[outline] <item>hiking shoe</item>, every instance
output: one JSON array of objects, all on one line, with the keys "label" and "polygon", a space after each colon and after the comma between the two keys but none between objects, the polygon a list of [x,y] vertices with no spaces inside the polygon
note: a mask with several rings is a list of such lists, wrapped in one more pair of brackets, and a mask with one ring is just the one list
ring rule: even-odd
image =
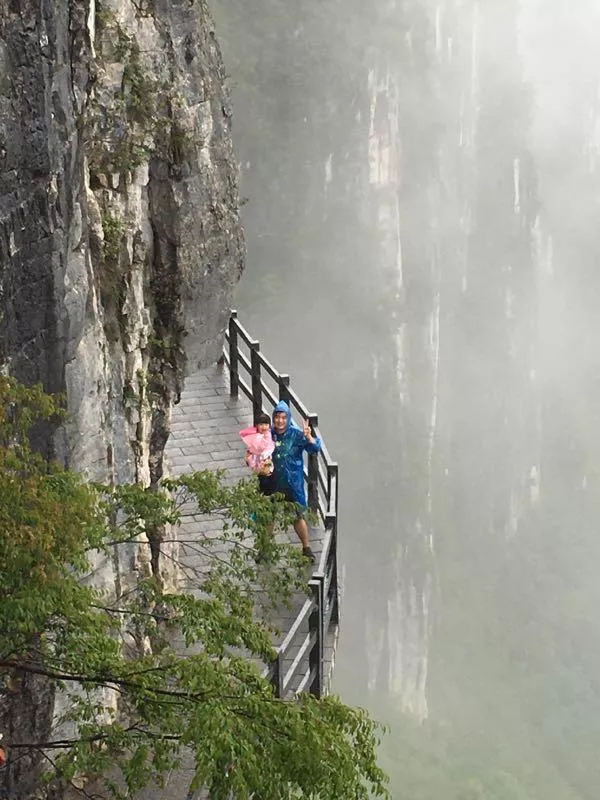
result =
[{"label": "hiking shoe", "polygon": [[302,551],[303,556],[308,559],[310,563],[314,564],[316,560],[316,559],[315,555],[310,547],[304,547]]}]

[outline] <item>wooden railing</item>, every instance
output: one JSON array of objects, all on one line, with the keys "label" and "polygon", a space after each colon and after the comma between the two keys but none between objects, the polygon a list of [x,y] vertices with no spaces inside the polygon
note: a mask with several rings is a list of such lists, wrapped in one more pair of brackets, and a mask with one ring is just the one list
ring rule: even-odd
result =
[{"label": "wooden railing", "polygon": [[[267,670],[279,697],[289,695],[292,686],[295,692],[308,691],[320,697],[325,692],[324,645],[331,626],[336,626],[339,621],[337,558],[338,466],[331,458],[321,436],[322,445],[320,453],[308,454],[305,472],[308,506],[325,528],[324,546],[318,564],[309,581],[309,594],[285,638],[277,651],[277,657]],[[309,411],[291,387],[289,375],[278,372],[262,353],[258,341],[250,337],[238,320],[236,311],[232,311],[226,336],[224,360],[229,370],[231,396],[237,398],[240,390],[251,400],[255,417],[262,412],[270,414],[278,401],[285,400],[298,421],[308,420],[314,433],[319,436],[318,417]],[[286,670],[290,652],[299,644],[299,648],[290,665]],[[308,634],[305,626],[308,619]]]}]

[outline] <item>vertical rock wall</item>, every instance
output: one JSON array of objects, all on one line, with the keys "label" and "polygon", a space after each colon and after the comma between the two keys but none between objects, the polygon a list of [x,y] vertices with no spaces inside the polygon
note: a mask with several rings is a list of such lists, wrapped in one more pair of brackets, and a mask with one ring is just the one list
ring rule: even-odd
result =
[{"label": "vertical rock wall", "polygon": [[183,372],[216,359],[233,286],[241,273],[242,241],[237,216],[237,183],[230,136],[230,112],[219,51],[205,4],[105,2],[3,4],[0,37],[2,125],[0,129],[0,196],[2,292],[5,312],[2,321],[2,360],[8,370],[25,380],[42,380],[50,390],[65,390],[72,422],[62,445],[67,463],[92,475],[147,482],[160,472],[161,434],[171,401],[178,396]]},{"label": "vertical rock wall", "polygon": [[[238,217],[237,171],[232,150],[229,103],[223,67],[209,12],[203,0],[73,0],[69,2],[0,0],[0,361],[4,370],[27,383],[41,381],[48,391],[64,393],[70,416],[67,426],[39,443],[46,451],[87,476],[115,482],[138,481],[148,486],[160,479],[172,405],[178,398],[185,374],[217,360],[233,291],[243,266],[243,239]],[[23,690],[0,708],[0,729],[19,739],[46,735],[52,698],[38,685],[35,720],[26,710],[31,687]],[[150,564],[149,547],[132,547],[110,563],[99,560],[90,579],[111,590],[123,589],[152,568],[168,580],[160,562]],[[36,776],[26,758],[14,770],[4,771],[0,785],[11,798],[26,797]]]}]

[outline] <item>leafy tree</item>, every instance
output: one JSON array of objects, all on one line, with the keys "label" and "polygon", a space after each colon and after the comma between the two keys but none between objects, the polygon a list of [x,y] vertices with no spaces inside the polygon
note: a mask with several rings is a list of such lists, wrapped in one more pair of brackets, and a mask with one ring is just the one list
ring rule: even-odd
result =
[{"label": "leafy tree", "polygon": [[[335,696],[318,699],[306,693],[291,701],[276,698],[260,664],[273,658],[271,631],[254,609],[257,586],[268,603],[282,603],[303,580],[296,551],[276,545],[265,532],[272,515],[281,526],[289,521],[289,508],[259,495],[251,481],[225,487],[221,475],[203,472],[164,482],[160,490],[150,492],[139,486],[88,485],[79,476],[45,460],[30,449],[27,438],[34,423],[61,415],[56,403],[38,388],[27,389],[9,378],[0,377],[0,586],[3,623],[0,630],[0,674],[9,690],[26,674],[42,675],[66,697],[66,710],[47,741],[6,741],[9,759],[34,750],[51,765],[50,775],[79,788],[81,776],[97,776],[96,784],[119,798],[128,798],[150,781],[162,786],[166,773],[193,758],[192,789],[207,785],[214,800],[229,797],[269,800],[306,797],[328,799],[388,796],[385,776],[375,761],[381,729],[363,710],[347,707]],[[182,505],[196,503],[200,512],[221,518],[222,533],[188,544],[202,551],[206,566],[197,576],[197,591],[170,591],[151,573],[132,588],[106,594],[85,579],[93,562],[119,548],[148,546],[148,536],[166,557],[173,542],[168,533],[180,520]],[[267,552],[276,569],[257,569],[254,558],[258,546]]]}]

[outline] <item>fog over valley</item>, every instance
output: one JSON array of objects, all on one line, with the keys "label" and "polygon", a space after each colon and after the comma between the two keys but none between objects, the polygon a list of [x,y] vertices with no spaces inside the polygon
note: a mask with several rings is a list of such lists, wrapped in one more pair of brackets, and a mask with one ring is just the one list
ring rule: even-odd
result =
[{"label": "fog over valley", "polygon": [[333,687],[348,702],[367,707],[391,728],[382,745],[382,763],[391,775],[393,798],[411,800],[596,800],[600,783],[600,713],[599,532],[600,248],[600,2],[551,0],[344,0],[212,0],[232,92],[234,145],[240,170],[248,264],[235,298],[240,318],[316,411],[330,450],[340,465],[339,553],[342,576],[342,618]]}]

